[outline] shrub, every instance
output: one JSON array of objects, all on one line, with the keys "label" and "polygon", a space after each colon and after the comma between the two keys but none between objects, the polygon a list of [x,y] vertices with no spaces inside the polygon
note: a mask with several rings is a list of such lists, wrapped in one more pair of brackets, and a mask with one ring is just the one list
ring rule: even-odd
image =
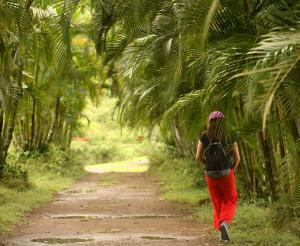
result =
[{"label": "shrub", "polygon": [[19,191],[28,189],[30,186],[29,178],[28,177],[28,173],[21,165],[15,164],[8,164],[4,166],[3,178],[1,180],[1,184],[7,187],[8,188],[13,188]]}]

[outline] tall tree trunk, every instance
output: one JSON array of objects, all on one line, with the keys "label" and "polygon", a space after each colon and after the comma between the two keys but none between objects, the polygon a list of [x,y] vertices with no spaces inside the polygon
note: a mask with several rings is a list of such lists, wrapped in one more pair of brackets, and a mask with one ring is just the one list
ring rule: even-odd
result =
[{"label": "tall tree trunk", "polygon": [[247,170],[248,185],[251,197],[253,198],[256,196],[255,191],[256,193],[256,188],[255,171],[255,160],[254,162],[251,158],[251,151],[249,147],[245,144],[243,145],[244,149],[244,153],[243,154],[245,155],[244,158],[246,162]]},{"label": "tall tree trunk", "polygon": [[26,2],[26,6],[25,7],[28,12],[31,6],[34,1],[35,0],[27,0]]},{"label": "tall tree trunk", "polygon": [[273,153],[274,148],[273,148],[271,140],[267,133],[267,131],[265,137],[262,131],[259,131],[259,136],[262,148],[264,159],[264,161],[266,172],[267,177],[272,199],[274,201],[278,200],[279,196],[278,183],[278,176],[275,159],[274,152]]},{"label": "tall tree trunk", "polygon": [[15,121],[17,112],[17,108],[22,92],[22,81],[23,65],[24,67],[22,60],[20,60],[17,69],[16,79],[18,88],[18,90],[15,96],[15,98],[11,106],[12,108],[10,112],[6,113],[4,126],[3,133],[1,141],[0,156],[0,178],[2,178],[6,159],[8,150],[12,140],[14,128],[15,126]]},{"label": "tall tree trunk", "polygon": [[73,134],[73,127],[70,126],[69,134],[68,137],[68,141],[67,148],[70,148],[72,140]]},{"label": "tall tree trunk", "polygon": [[257,161],[256,163],[255,153],[253,153],[253,150],[250,154],[250,159],[252,166],[252,173],[251,177],[252,181],[252,200],[256,200],[257,198],[257,190],[256,173],[256,169]]},{"label": "tall tree trunk", "polygon": [[[16,108],[12,110],[10,114],[6,116],[6,120],[7,122],[6,126],[4,130],[5,132],[4,137],[1,148],[0,157],[0,162],[2,165],[0,166],[4,167],[4,164],[7,156],[7,152],[11,142],[13,134],[15,124],[16,114]],[[3,170],[2,168],[1,171]]]},{"label": "tall tree trunk", "polygon": [[249,171],[248,164],[246,159],[246,155],[245,150],[246,146],[242,143],[241,142],[239,150],[240,149],[241,165],[244,172],[244,175],[246,179],[246,183],[249,184],[251,184],[251,179]]},{"label": "tall tree trunk", "polygon": [[297,123],[295,119],[291,119],[289,122],[289,129],[293,138],[294,141],[296,141],[300,138],[299,134],[299,130],[297,126]]},{"label": "tall tree trunk", "polygon": [[[35,138],[35,134],[36,128],[35,130],[36,118],[36,98],[34,94],[33,93],[32,98],[32,106],[31,125],[31,134],[30,139],[29,150],[32,151],[34,147]],[[39,68],[39,55],[38,48],[35,53],[35,64],[34,77],[32,86],[33,90],[36,85],[37,87],[38,82]],[[34,93],[34,89],[33,92]],[[29,1],[30,3],[30,0]]]},{"label": "tall tree trunk", "polygon": [[0,109],[0,143],[2,141],[3,127],[4,120],[3,115],[3,111],[4,110]]},{"label": "tall tree trunk", "polygon": [[19,118],[18,122],[19,134],[19,139],[17,144],[24,150],[24,146],[26,141],[25,142],[24,131],[24,127],[21,120]]},{"label": "tall tree trunk", "polygon": [[58,118],[56,130],[54,132],[53,138],[52,142],[55,142],[59,144],[63,141],[61,141],[63,135],[64,125],[64,119],[61,112],[58,114]]},{"label": "tall tree trunk", "polygon": [[35,117],[36,105],[36,101],[34,96],[33,95],[32,102],[32,106],[31,123],[31,129],[30,133],[31,131],[30,137],[29,150],[32,151],[33,149],[35,133]]},{"label": "tall tree trunk", "polygon": [[47,139],[46,144],[47,142],[47,146],[48,145],[52,142],[55,130],[56,130],[58,122],[59,114],[60,98],[61,97],[57,97],[55,109],[54,118],[52,122],[52,123]]},{"label": "tall tree trunk", "polygon": [[248,0],[244,0],[244,5],[243,3],[244,7],[243,5],[244,9],[244,15],[245,19],[248,19],[249,17],[249,9]]},{"label": "tall tree trunk", "polygon": [[66,150],[68,148],[68,144],[69,138],[68,140],[69,135],[69,131],[70,127],[67,123],[64,123],[63,131],[60,139],[61,148],[62,150]]},{"label": "tall tree trunk", "polygon": [[37,111],[36,116],[36,126],[34,139],[33,144],[33,150],[39,150],[39,148],[38,144],[40,136],[41,129],[40,125],[41,127],[40,120],[41,122],[41,117],[38,113]]}]

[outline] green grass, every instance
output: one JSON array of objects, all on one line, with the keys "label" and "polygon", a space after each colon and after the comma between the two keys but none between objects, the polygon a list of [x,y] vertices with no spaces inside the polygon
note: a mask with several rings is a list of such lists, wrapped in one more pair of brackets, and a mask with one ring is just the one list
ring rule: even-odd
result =
[{"label": "green grass", "polygon": [[[207,224],[213,229],[213,211],[212,206],[209,200],[209,196],[204,179],[204,176],[200,166],[193,161],[180,158],[174,155],[166,154],[167,151],[160,150],[152,155],[150,159],[150,172],[156,176],[160,181],[164,199],[171,201],[182,202],[186,203],[192,214],[184,219],[190,221],[198,221]],[[271,208],[266,207],[253,203],[239,201],[237,211],[234,219],[230,227],[232,241],[231,245],[300,245],[300,240],[295,230],[289,230],[293,227],[297,229],[299,235],[299,221],[291,223],[284,228],[277,229],[273,227],[271,220],[272,211]],[[214,233],[216,237],[220,234],[217,232]],[[294,225],[298,222],[298,226]]]},{"label": "green grass", "polygon": [[[161,187],[164,192],[163,197],[168,200],[173,201],[189,203],[189,204],[196,205],[205,201],[209,198],[209,194],[205,188],[203,179],[201,175],[201,168],[194,161],[175,158],[174,156],[168,156],[161,152],[155,152],[150,158],[150,172],[159,178],[160,180]],[[201,190],[199,186],[203,188]]]},{"label": "green grass", "polygon": [[6,170],[5,178],[1,180],[0,185],[0,236],[4,235],[11,230],[16,223],[27,213],[52,199],[54,193],[70,186],[74,180],[85,176],[85,173],[82,161],[76,158],[74,152],[70,151],[62,151],[55,147],[52,147],[48,152],[43,154],[33,153],[29,155],[20,155],[17,153],[11,151],[8,161],[9,163]]},{"label": "green grass", "polygon": [[31,183],[32,187],[30,189],[23,191],[17,191],[12,188],[6,188],[4,185],[0,186],[0,236],[10,231],[15,223],[28,212],[42,204],[51,200],[54,192],[61,190],[71,185],[73,179],[52,174],[40,174],[42,173],[30,176]]},{"label": "green grass", "polygon": [[[253,204],[245,203],[238,204],[238,205],[235,217],[230,226],[230,232],[232,243],[231,245],[300,245],[300,239],[294,233],[287,230],[278,229],[274,228],[270,222],[271,210],[270,208],[261,207],[257,205]],[[212,207],[209,203],[209,205],[200,206],[192,208],[193,214],[190,219],[191,219],[210,224],[212,225],[213,212]],[[215,234],[217,236],[220,234],[216,231]]]}]

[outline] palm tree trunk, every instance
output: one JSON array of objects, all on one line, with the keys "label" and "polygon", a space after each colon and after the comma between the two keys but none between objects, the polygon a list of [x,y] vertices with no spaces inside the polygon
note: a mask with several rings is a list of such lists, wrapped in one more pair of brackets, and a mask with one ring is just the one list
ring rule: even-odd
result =
[{"label": "palm tree trunk", "polygon": [[10,145],[12,138],[15,124],[16,114],[16,109],[14,109],[7,117],[7,126],[5,130],[5,135],[4,133],[5,138],[3,139],[3,143],[1,147],[0,159],[0,163],[5,163],[6,158],[8,149]]},{"label": "palm tree trunk", "polygon": [[35,97],[33,97],[32,102],[32,106],[31,123],[31,133],[30,137],[29,150],[32,151],[33,149],[34,140],[35,134],[35,116],[36,106],[36,102]]},{"label": "palm tree trunk", "polygon": [[248,164],[246,159],[245,146],[242,142],[240,145],[240,149],[241,165],[243,170],[247,181],[245,181],[249,184],[251,183],[251,179],[248,167]]},{"label": "palm tree trunk", "polygon": [[244,158],[246,162],[248,184],[250,189],[250,194],[253,199],[256,195],[255,193],[256,191],[256,187],[255,170],[255,161],[252,160],[251,155],[251,151],[248,146],[244,144]]},{"label": "palm tree trunk", "polygon": [[[292,118],[294,119],[290,120],[289,125],[289,129],[291,133],[294,143],[300,139],[299,130],[298,128],[296,119]],[[300,153],[299,150],[296,154],[297,156],[298,161],[300,158]]]},{"label": "palm tree trunk", "polygon": [[244,0],[244,16],[247,20],[249,16],[249,9],[248,0]]},{"label": "palm tree trunk", "polygon": [[47,145],[51,143],[53,139],[54,133],[57,127],[59,115],[60,98],[61,97],[57,97],[55,110],[54,117],[48,136],[46,143]]},{"label": "palm tree trunk", "polygon": [[252,200],[256,200],[257,198],[257,190],[256,173],[256,168],[255,168],[257,164],[255,156],[256,156],[255,153],[251,152],[250,155],[250,161],[252,165],[252,173],[251,177],[252,181]]},{"label": "palm tree trunk", "polygon": [[[51,122],[47,124],[47,127],[43,127],[43,132],[41,140],[41,144],[43,145],[43,148],[47,148],[48,146],[47,141],[51,128],[52,124]],[[49,122],[51,120],[50,118]]]},{"label": "palm tree trunk", "polygon": [[0,116],[0,142],[1,142],[3,131],[3,125],[4,121],[3,123],[4,120],[3,116],[3,112],[1,109]]},{"label": "palm tree trunk", "polygon": [[37,112],[36,116],[37,120],[36,118],[36,124],[35,135],[33,143],[33,150],[39,150],[39,148],[38,144],[40,136],[41,129],[40,125],[41,127],[41,121],[40,117],[41,118],[39,114]]},{"label": "palm tree trunk", "polygon": [[73,134],[73,128],[70,126],[68,138],[67,148],[70,148],[72,140]]},{"label": "palm tree trunk", "polygon": [[262,131],[260,131],[259,134],[260,141],[264,158],[264,161],[269,187],[271,193],[271,197],[274,201],[278,200],[279,196],[278,191],[278,174],[277,176],[275,157],[273,151],[272,143],[270,138],[266,132],[266,134],[265,138]]},{"label": "palm tree trunk", "polygon": [[6,159],[8,150],[12,140],[15,125],[15,121],[17,113],[17,108],[19,100],[21,96],[22,90],[22,80],[23,66],[23,62],[19,61],[17,73],[16,78],[17,84],[19,89],[14,100],[14,101],[11,106],[12,106],[12,110],[8,113],[6,115],[4,124],[3,135],[1,140],[0,157],[0,178],[2,178]]},{"label": "palm tree trunk", "polygon": [[25,7],[27,11],[29,10],[31,6],[34,1],[35,0],[27,0],[26,3]]},{"label": "palm tree trunk", "polygon": [[294,141],[296,141],[300,138],[299,133],[299,128],[298,130],[296,119],[293,119],[289,121],[289,128],[292,135]]},{"label": "palm tree trunk", "polygon": [[19,118],[18,122],[19,134],[19,139],[17,144],[24,150],[25,142],[24,131],[24,127],[21,120]]}]

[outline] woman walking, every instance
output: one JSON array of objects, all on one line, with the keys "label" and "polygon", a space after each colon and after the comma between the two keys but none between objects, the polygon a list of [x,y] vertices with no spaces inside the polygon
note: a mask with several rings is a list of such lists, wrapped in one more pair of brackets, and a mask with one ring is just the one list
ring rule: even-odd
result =
[{"label": "woman walking", "polygon": [[234,171],[240,161],[240,157],[237,142],[230,137],[226,133],[223,113],[219,111],[214,111],[209,116],[209,123],[207,131],[202,132],[199,138],[196,155],[196,159],[205,165],[205,175],[206,181],[210,195],[214,210],[214,229],[221,231],[221,241],[230,241],[228,226],[231,222],[234,216],[237,205],[237,193],[235,184]]}]

